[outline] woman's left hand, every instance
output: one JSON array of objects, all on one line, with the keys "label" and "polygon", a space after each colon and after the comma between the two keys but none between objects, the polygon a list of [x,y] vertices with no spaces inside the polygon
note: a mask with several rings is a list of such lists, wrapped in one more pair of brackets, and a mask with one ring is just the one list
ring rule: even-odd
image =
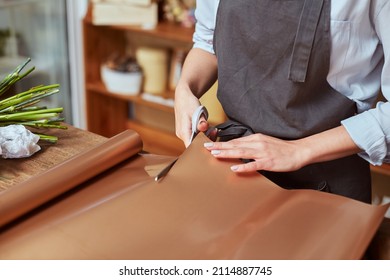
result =
[{"label": "woman's left hand", "polygon": [[355,144],[344,127],[340,126],[300,139],[288,141],[265,135],[259,133],[225,142],[211,142],[205,143],[205,147],[217,158],[227,158],[250,159],[254,161],[235,165],[231,167],[234,172],[248,172],[262,170],[281,172],[295,171],[306,165],[318,162],[328,161],[358,153],[362,150]]},{"label": "woman's left hand", "polygon": [[300,147],[296,141],[287,141],[257,133],[255,134],[232,140],[225,142],[208,142],[203,145],[217,158],[226,158],[249,159],[253,160],[251,162],[235,165],[230,168],[235,172],[250,172],[260,170],[283,172],[298,170],[306,164],[305,148]]}]

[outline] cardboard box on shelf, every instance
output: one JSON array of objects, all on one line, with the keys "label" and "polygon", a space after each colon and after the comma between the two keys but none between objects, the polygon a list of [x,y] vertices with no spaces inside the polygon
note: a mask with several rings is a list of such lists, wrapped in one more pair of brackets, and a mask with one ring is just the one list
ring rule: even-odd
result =
[{"label": "cardboard box on shelf", "polygon": [[123,3],[116,3],[104,1],[104,2],[98,1],[100,2],[94,2],[92,6],[92,20],[93,24],[98,25],[131,25],[140,26],[144,28],[153,28],[157,25],[158,21],[158,3],[153,2],[148,5],[139,5]]}]

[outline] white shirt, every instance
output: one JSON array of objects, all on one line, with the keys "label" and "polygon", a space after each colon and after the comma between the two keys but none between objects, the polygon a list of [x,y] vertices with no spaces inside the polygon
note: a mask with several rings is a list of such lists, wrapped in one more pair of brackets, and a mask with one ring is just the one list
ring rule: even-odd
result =
[{"label": "white shirt", "polygon": [[[328,82],[333,88],[353,101],[357,103],[358,114],[341,122],[357,145],[364,151],[359,155],[375,165],[379,165],[384,162],[390,162],[390,105],[389,101],[390,95],[390,0],[336,0],[331,2],[331,44],[330,69],[327,78]],[[195,14],[197,21],[193,38],[194,42],[194,48],[200,48],[214,54],[213,45],[213,34],[219,0],[197,0]],[[373,109],[380,89],[387,102],[378,102]]]}]

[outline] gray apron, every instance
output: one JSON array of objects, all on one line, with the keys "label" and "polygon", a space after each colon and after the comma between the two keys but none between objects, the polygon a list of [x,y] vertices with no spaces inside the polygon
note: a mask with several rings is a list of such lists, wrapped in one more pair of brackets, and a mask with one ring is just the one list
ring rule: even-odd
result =
[{"label": "gray apron", "polygon": [[[254,133],[260,133],[287,140],[297,139],[321,132],[339,126],[341,121],[357,113],[355,103],[333,89],[327,82],[330,52],[329,26],[330,22],[330,0],[220,0],[214,36],[214,47],[218,61],[218,80],[219,86],[217,95],[230,121],[219,126],[220,136],[226,140]],[[282,187],[287,189],[306,188],[331,192],[369,203],[371,202],[371,182],[369,164],[356,155],[336,160],[309,165],[295,172],[276,172],[260,171],[267,177]]]}]

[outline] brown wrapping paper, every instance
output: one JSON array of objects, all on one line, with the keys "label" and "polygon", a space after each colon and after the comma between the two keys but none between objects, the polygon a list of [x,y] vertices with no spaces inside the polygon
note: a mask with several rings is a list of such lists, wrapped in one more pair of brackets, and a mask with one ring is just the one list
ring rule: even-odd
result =
[{"label": "brown wrapping paper", "polygon": [[83,188],[66,196],[13,226],[0,231],[0,259],[357,259],[361,258],[378,227],[389,205],[372,206],[343,197],[311,190],[283,190],[258,174],[238,176],[229,170],[233,161],[217,160],[201,146],[208,139],[201,133],[179,159],[163,181],[157,182],[148,176],[144,168],[151,158],[138,156],[83,184]]},{"label": "brown wrapping paper", "polygon": [[42,173],[7,190],[2,192],[0,196],[0,227],[59,195],[92,178],[122,161],[137,154],[142,148],[142,142],[139,136],[135,132],[128,130],[108,140],[104,143],[90,149],[69,159]]}]

